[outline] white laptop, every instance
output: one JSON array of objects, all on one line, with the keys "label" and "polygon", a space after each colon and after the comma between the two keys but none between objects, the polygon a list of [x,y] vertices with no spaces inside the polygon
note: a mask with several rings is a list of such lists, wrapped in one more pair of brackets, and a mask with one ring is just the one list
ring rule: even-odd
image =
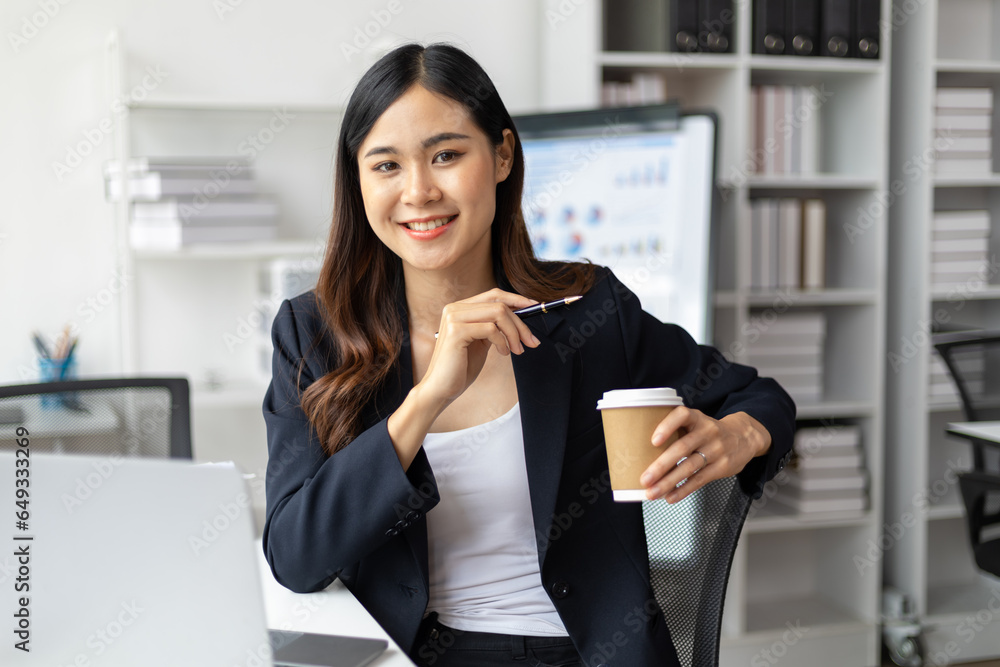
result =
[{"label": "white laptop", "polygon": [[289,633],[269,635],[266,625],[248,488],[234,466],[200,466],[180,461],[32,454],[26,459],[6,450],[0,453],[0,616],[5,620],[0,628],[0,664],[7,666],[88,667],[157,667],[200,666],[211,667],[330,666],[359,667],[375,659],[388,644],[382,640]]}]

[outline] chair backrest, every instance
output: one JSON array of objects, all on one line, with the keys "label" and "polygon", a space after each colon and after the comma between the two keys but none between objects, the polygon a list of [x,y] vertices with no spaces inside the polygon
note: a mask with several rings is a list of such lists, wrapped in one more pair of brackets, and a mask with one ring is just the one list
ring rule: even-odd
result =
[{"label": "chair backrest", "polygon": [[1000,476],[976,471],[959,474],[960,487],[966,510],[967,520],[974,557],[979,568],[1000,578],[1000,510]]},{"label": "chair backrest", "polygon": [[[945,365],[958,391],[964,417],[968,421],[989,421],[1000,420],[1000,332],[973,331],[935,334],[932,338],[932,343]],[[989,447],[978,441],[973,441],[974,469],[979,471],[988,470],[997,471],[997,447]]]},{"label": "chair backrest", "polygon": [[30,434],[31,450],[45,452],[188,459],[192,458],[189,385],[185,378],[114,378],[80,380],[5,386],[0,387],[0,449],[15,449],[19,428]]},{"label": "chair backrest", "polygon": [[750,506],[751,498],[743,490],[735,476],[710,482],[680,503],[669,504],[662,500],[644,502],[643,507],[651,581],[658,602],[663,610],[682,667],[715,667],[719,660],[719,646],[724,598],[735,549]]}]

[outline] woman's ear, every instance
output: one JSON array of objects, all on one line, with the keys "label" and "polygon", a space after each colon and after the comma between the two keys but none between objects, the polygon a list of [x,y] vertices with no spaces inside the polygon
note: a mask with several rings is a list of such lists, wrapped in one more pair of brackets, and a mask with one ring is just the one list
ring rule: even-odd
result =
[{"label": "woman's ear", "polygon": [[499,183],[505,180],[509,175],[512,168],[514,152],[514,137],[513,132],[509,129],[503,129],[503,140],[497,145],[495,150],[496,160],[496,182]]}]

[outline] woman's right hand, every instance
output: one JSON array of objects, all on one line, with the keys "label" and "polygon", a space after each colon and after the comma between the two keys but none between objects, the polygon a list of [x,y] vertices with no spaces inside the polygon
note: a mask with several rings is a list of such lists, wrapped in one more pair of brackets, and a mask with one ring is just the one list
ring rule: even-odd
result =
[{"label": "woman's right hand", "polygon": [[502,355],[521,354],[525,347],[537,347],[540,343],[523,322],[511,311],[536,304],[534,300],[496,288],[470,298],[446,305],[443,310],[431,358],[426,370],[400,406],[388,419],[388,432],[404,470],[408,469],[432,424],[443,411],[475,382],[485,364],[490,348],[494,348]]},{"label": "woman's right hand", "polygon": [[446,305],[443,310],[433,353],[427,370],[419,382],[424,399],[441,403],[441,411],[457,398],[476,380],[484,365],[491,346],[503,355],[523,353],[525,347],[537,347],[540,343],[520,318],[513,314],[513,310],[535,305],[537,301],[496,288],[482,294]]}]

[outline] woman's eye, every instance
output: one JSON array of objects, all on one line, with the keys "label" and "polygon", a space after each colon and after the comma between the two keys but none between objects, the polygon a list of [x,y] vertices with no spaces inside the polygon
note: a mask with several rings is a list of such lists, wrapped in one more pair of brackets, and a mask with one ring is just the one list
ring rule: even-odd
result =
[{"label": "woman's eye", "polygon": [[397,169],[398,169],[398,165],[393,162],[384,162],[377,165],[373,168],[374,171],[382,173],[388,173]]},{"label": "woman's eye", "polygon": [[450,162],[455,160],[460,154],[455,151],[444,151],[436,155],[435,160],[438,162]]}]

